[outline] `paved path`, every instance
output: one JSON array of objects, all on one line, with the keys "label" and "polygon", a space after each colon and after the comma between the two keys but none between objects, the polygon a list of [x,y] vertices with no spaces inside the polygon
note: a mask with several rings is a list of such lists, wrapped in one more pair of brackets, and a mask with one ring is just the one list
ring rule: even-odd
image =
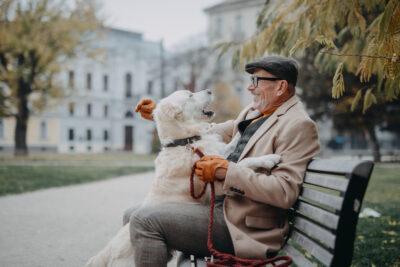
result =
[{"label": "paved path", "polygon": [[147,173],[136,175],[130,175],[103,181],[65,187],[48,189],[19,195],[0,197],[0,266],[10,267],[39,266],[60,267],[83,266],[88,258],[100,250],[118,230],[122,224],[122,214],[124,210],[137,203],[141,202],[149,188],[154,173]]}]

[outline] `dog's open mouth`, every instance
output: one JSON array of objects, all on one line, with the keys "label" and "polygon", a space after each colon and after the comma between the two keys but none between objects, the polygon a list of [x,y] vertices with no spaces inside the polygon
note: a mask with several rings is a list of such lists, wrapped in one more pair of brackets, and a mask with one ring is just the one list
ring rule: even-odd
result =
[{"label": "dog's open mouth", "polygon": [[208,117],[212,117],[214,114],[214,112],[210,110],[204,110],[203,108],[202,113]]}]

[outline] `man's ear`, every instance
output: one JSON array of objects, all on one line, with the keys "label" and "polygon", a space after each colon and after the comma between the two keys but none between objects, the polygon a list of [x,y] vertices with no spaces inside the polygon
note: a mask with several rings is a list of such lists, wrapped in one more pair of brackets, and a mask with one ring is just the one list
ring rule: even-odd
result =
[{"label": "man's ear", "polygon": [[178,106],[171,103],[166,102],[164,103],[160,103],[157,107],[158,111],[157,114],[164,117],[164,118],[172,120],[181,120],[183,117],[183,110]]},{"label": "man's ear", "polygon": [[279,96],[281,96],[287,89],[288,91],[288,82],[286,80],[282,80],[281,82],[280,80],[279,87],[277,94]]}]

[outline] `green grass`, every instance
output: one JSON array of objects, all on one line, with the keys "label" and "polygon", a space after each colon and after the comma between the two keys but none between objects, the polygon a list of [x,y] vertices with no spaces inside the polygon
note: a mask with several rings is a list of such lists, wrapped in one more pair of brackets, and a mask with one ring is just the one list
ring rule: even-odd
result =
[{"label": "green grass", "polygon": [[132,174],[147,171],[154,169],[154,162],[155,155],[135,155],[131,153],[122,153],[80,154],[33,154],[26,157],[14,157],[11,155],[0,155],[0,195],[20,193],[46,188],[89,182],[128,174]]},{"label": "green grass", "polygon": [[62,186],[100,180],[117,176],[142,172],[153,169],[152,167],[144,166],[131,167],[107,166],[0,166],[0,195],[12,194],[52,187]]},{"label": "green grass", "polygon": [[376,166],[373,172],[364,200],[363,207],[370,207],[383,215],[378,218],[360,218],[357,227],[357,233],[354,251],[353,262],[353,266],[400,266],[400,165],[385,165],[381,164]]}]

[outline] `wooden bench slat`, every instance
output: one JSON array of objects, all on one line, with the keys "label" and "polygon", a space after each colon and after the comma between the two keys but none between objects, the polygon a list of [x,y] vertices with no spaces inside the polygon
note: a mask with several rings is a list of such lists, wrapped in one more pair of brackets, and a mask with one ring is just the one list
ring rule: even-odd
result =
[{"label": "wooden bench slat", "polygon": [[287,244],[283,250],[284,252],[285,253],[292,258],[293,262],[298,266],[305,267],[313,267],[317,266],[317,264],[313,263],[306,258],[305,258],[303,254],[292,246],[288,244]]},{"label": "wooden bench slat", "polygon": [[342,174],[352,173],[356,167],[360,165],[360,160],[355,160],[333,159],[315,159],[310,162],[310,163],[307,168],[309,170],[320,172],[320,171],[325,172],[329,172],[333,173]]},{"label": "wooden bench slat", "polygon": [[342,191],[340,192],[345,192],[347,188],[349,181],[343,176],[331,174],[318,173],[312,172],[307,171],[305,177],[304,182],[310,184],[316,185],[327,188]]},{"label": "wooden bench slat", "polygon": [[337,229],[339,218],[337,215],[331,213],[324,210],[311,205],[304,202],[300,201],[297,209],[296,212],[299,212],[306,217],[310,218],[325,226],[330,229],[335,230]]},{"label": "wooden bench slat", "polygon": [[329,248],[334,249],[335,245],[336,236],[330,232],[319,226],[303,218],[299,217],[297,217],[295,221],[294,227],[308,236],[324,244]]},{"label": "wooden bench slat", "polygon": [[338,211],[340,211],[342,207],[343,199],[342,197],[332,195],[324,193],[320,191],[311,189],[312,188],[306,188],[304,187],[302,192],[301,197],[314,201],[321,204],[332,208]]},{"label": "wooden bench slat", "polygon": [[294,230],[290,239],[298,244],[312,255],[318,260],[327,266],[330,266],[333,256],[330,252],[326,250],[310,239],[300,233]]}]

